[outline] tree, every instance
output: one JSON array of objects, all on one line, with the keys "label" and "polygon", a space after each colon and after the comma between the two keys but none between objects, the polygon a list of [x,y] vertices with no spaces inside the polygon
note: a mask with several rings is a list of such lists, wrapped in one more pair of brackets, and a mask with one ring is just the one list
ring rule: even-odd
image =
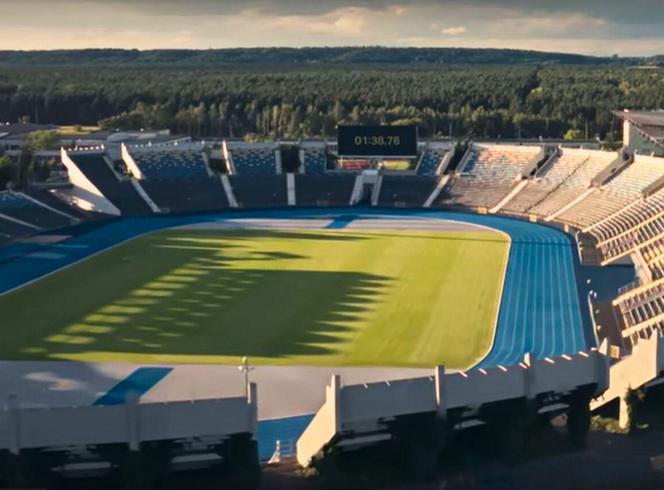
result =
[{"label": "tree", "polygon": [[7,184],[13,181],[16,177],[16,164],[9,156],[5,155],[0,155],[0,190],[6,188]]},{"label": "tree", "polygon": [[60,148],[60,137],[56,131],[37,131],[29,134],[26,139],[24,146],[24,150],[26,148],[33,153],[40,151],[51,150],[56,150]]},{"label": "tree", "polygon": [[565,132],[563,139],[568,140],[576,140],[583,139],[585,133],[581,130],[575,129],[570,129]]}]

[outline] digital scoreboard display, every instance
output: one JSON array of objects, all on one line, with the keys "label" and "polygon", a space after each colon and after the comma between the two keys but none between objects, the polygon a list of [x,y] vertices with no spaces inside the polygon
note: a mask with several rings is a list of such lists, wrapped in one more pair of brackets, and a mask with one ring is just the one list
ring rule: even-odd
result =
[{"label": "digital scoreboard display", "polygon": [[338,156],[343,157],[417,157],[417,126],[358,126],[342,125],[337,127],[338,133]]}]

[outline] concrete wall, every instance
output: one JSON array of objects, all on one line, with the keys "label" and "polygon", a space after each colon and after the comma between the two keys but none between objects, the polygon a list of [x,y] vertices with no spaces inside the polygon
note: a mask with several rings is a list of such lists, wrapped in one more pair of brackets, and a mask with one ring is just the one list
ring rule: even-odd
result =
[{"label": "concrete wall", "polygon": [[145,179],[143,173],[140,168],[135,161],[129,150],[127,146],[123,143],[121,146],[121,158],[125,163],[128,169],[134,178],[141,180]]},{"label": "concrete wall", "polygon": [[210,436],[215,437],[224,437],[239,433],[255,433],[257,421],[256,398],[256,387],[252,383],[249,396],[219,399],[139,404],[135,401],[123,405],[103,406],[85,406],[46,408],[21,408],[12,397],[0,413],[0,448],[18,454],[21,449],[126,443],[133,449],[138,449],[139,442]]},{"label": "concrete wall", "polygon": [[308,426],[306,430],[298,440],[296,444],[296,453],[298,461],[302,466],[307,466],[315,454],[322,448],[321,441],[325,441],[323,445],[332,440],[337,432],[340,430],[340,422],[337,416],[339,412],[339,403],[340,377],[337,375],[332,376],[331,383],[326,388],[325,397],[325,401]]},{"label": "concrete wall", "polygon": [[623,146],[632,151],[637,151],[643,154],[653,154],[657,156],[664,156],[664,147],[655,143],[646,137],[644,133],[633,124],[626,120],[623,122]]},{"label": "concrete wall", "polygon": [[[67,169],[69,179],[73,187],[68,193],[71,199],[72,203],[84,210],[104,213],[117,216],[121,215],[120,210],[110,201],[101,192],[85,175],[72,160],[63,148],[61,151],[61,159],[63,164]],[[104,151],[103,147],[89,151],[93,152],[99,152]]]},{"label": "concrete wall", "polygon": [[359,422],[393,416],[397,414],[402,415],[432,411],[436,411],[436,401],[433,378],[417,378],[403,380],[379,382],[367,384],[346,386],[341,389],[341,401],[340,405],[341,421],[341,429],[350,428],[354,422]]},{"label": "concrete wall", "polygon": [[660,376],[664,371],[664,338],[654,335],[646,340],[641,340],[633,347],[631,355],[626,356],[612,364],[609,371],[609,388],[592,402],[591,408],[596,409],[607,403],[624,396],[629,388],[638,388]]},{"label": "concrete wall", "polygon": [[533,399],[539,395],[552,393],[564,395],[582,386],[595,385],[595,394],[600,395],[608,386],[609,370],[608,344],[604,342],[601,348],[553,359],[547,358],[534,362],[526,354],[524,361],[515,366],[486,369],[476,369],[466,372],[446,373],[442,367],[435,368],[431,376],[402,380],[387,380],[382,382],[334,387],[340,384],[339,376],[334,376],[326,392],[326,402],[297,443],[297,458],[299,463],[306,466],[314,455],[340,433],[352,430],[375,430],[380,428],[381,420],[404,415],[431,412],[435,412],[444,417],[449,409],[466,407],[475,408],[488,403],[521,398]]}]

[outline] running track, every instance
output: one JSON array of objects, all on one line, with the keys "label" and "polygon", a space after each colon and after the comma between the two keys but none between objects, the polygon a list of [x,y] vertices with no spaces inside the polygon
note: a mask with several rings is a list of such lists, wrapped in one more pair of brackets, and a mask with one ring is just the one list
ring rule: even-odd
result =
[{"label": "running track", "polygon": [[[481,225],[505,232],[511,237],[510,253],[493,347],[478,367],[515,364],[522,360],[524,354],[529,352],[537,359],[571,353],[588,348],[585,335],[574,265],[574,248],[569,238],[563,233],[552,228],[523,221],[500,217],[436,211],[418,211],[358,209],[353,216],[410,218],[445,219]],[[329,210],[238,211],[219,214],[132,218],[116,220],[101,226],[70,230],[72,237],[65,241],[51,245],[15,244],[0,249],[0,295],[115,245],[143,234],[170,227],[208,221],[222,221],[233,218],[278,218],[299,219],[342,216],[348,218],[349,209]]]}]

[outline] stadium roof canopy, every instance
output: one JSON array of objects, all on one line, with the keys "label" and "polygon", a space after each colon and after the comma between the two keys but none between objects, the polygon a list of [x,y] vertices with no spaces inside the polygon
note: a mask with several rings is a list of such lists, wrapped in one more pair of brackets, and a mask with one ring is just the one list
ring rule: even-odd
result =
[{"label": "stadium roof canopy", "polygon": [[613,111],[614,115],[629,122],[639,129],[646,137],[664,148],[664,110],[654,111],[633,111],[625,110],[623,111]]}]

